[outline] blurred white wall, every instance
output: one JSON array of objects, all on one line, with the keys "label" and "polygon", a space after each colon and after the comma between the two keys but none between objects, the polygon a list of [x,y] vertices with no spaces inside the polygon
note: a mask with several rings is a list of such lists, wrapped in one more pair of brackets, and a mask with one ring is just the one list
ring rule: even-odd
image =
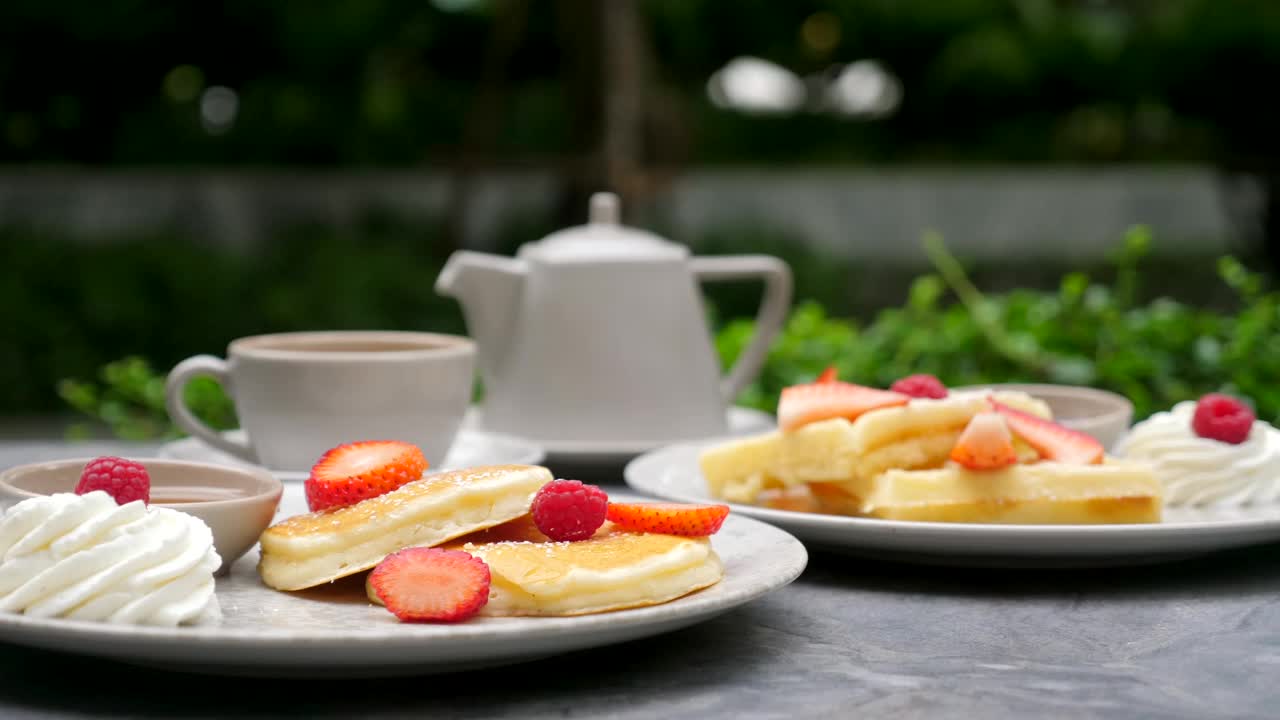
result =
[{"label": "blurred white wall", "polygon": [[[1211,167],[1127,167],[1112,169],[899,169],[691,170],[674,181],[645,208],[623,210],[630,222],[669,228],[676,239],[692,242],[708,230],[732,227],[785,230],[838,254],[867,259],[910,261],[922,258],[919,237],[927,227],[942,231],[952,249],[973,258],[1027,255],[1075,259],[1094,258],[1114,246],[1124,229],[1137,222],[1153,226],[1161,252],[1232,250],[1248,232],[1238,218],[1251,216],[1254,191],[1247,183],[1229,190]],[[0,226],[17,223],[53,227],[93,238],[168,226],[205,241],[243,249],[263,240],[274,226],[302,220],[340,224],[353,222],[368,208],[386,209],[413,221],[440,221],[452,201],[448,175],[428,172],[322,173],[260,173],[34,170],[0,169]],[[543,215],[555,200],[555,177],[543,172],[500,172],[479,176],[467,215],[467,245],[486,248],[505,219]]]}]

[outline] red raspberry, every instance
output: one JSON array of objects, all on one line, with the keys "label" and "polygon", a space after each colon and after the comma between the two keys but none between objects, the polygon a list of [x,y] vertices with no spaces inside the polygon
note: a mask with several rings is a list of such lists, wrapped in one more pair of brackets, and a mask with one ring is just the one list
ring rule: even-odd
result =
[{"label": "red raspberry", "polygon": [[948,397],[948,390],[939,379],[932,375],[926,374],[915,374],[900,379],[893,383],[890,390],[916,398],[942,399]]},{"label": "red raspberry", "polygon": [[543,486],[536,495],[532,503],[531,511],[536,527],[552,541],[575,541],[590,538],[604,522],[608,507],[608,495],[597,486],[584,484],[576,480],[557,479]]},{"label": "red raspberry", "polygon": [[74,492],[81,495],[100,490],[112,496],[120,506],[138,499],[149,504],[150,480],[148,472],[142,464],[118,457],[104,456],[92,460],[85,466]]},{"label": "red raspberry", "polygon": [[1255,414],[1249,406],[1237,399],[1222,394],[1212,393],[1204,396],[1197,403],[1192,421],[1193,431],[1199,436],[1232,444],[1240,444],[1247,440],[1255,419]]}]

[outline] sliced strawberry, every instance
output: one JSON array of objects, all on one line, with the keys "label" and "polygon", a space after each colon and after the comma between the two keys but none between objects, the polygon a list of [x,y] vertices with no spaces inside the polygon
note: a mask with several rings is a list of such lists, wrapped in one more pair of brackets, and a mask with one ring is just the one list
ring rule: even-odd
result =
[{"label": "sliced strawberry", "polygon": [[1069,464],[1099,464],[1103,461],[1105,450],[1101,443],[1090,435],[1069,429],[1045,419],[1017,410],[990,398],[989,401],[993,408],[1005,418],[1013,432],[1039,453],[1043,458]]},{"label": "sliced strawberry", "polygon": [[910,398],[904,394],[832,380],[788,387],[781,392],[777,413],[778,423],[782,431],[789,431],[813,422],[841,417],[851,420],[870,410],[906,404]]},{"label": "sliced strawberry", "polygon": [[837,382],[837,371],[835,366],[828,366],[818,377],[815,381],[815,383],[822,384]]},{"label": "sliced strawberry", "polygon": [[350,505],[392,491],[408,482],[419,479],[429,465],[422,452],[416,445],[398,441],[366,441],[341,445],[326,452],[315,465],[305,483],[305,491],[309,507],[312,512]]},{"label": "sliced strawberry", "polygon": [[608,505],[607,519],[622,528],[634,531],[693,537],[712,535],[719,531],[730,510],[727,505],[710,505],[667,503],[612,503]]},{"label": "sliced strawberry", "polygon": [[416,547],[404,549],[388,556],[367,577],[367,585],[386,608],[403,622],[458,622],[474,616],[488,602],[491,579],[489,568],[482,560],[462,551]]},{"label": "sliced strawberry", "polygon": [[964,467],[974,470],[990,470],[1004,467],[1017,463],[1018,455],[1013,443],[1013,437],[1003,416],[995,412],[983,412],[975,415],[968,424],[950,453],[950,458]]}]

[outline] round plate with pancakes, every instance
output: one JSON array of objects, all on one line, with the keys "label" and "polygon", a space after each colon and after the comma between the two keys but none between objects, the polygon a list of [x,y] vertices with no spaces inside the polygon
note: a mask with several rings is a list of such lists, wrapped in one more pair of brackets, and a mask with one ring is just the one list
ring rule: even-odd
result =
[{"label": "round plate with pancakes", "polygon": [[[178,670],[252,676],[386,676],[449,672],[525,661],[571,651],[622,642],[678,629],[716,616],[790,583],[803,571],[808,557],[802,544],[782,530],[732,513],[711,543],[725,565],[721,582],[667,603],[640,608],[572,617],[521,617],[475,618],[456,625],[404,624],[366,599],[362,574],[304,592],[286,593],[270,589],[261,582],[256,567],[259,556],[256,548],[236,563],[216,584],[224,620],[218,625],[171,628],[139,627],[0,614],[0,641],[98,656]],[[301,485],[287,485],[280,509],[280,518],[306,512]]]},{"label": "round plate with pancakes", "polygon": [[[887,560],[929,564],[1005,567],[1088,567],[1166,562],[1215,551],[1280,540],[1280,505],[1225,509],[1165,508],[1163,522],[1150,524],[1050,525],[979,524],[903,521],[797,512],[730,503],[734,516],[750,516],[786,530],[814,548]],[[626,465],[625,480],[632,489],[655,497],[682,502],[719,502],[711,497],[699,467],[698,456],[705,449],[727,441],[729,437],[671,445],[642,455]]]}]

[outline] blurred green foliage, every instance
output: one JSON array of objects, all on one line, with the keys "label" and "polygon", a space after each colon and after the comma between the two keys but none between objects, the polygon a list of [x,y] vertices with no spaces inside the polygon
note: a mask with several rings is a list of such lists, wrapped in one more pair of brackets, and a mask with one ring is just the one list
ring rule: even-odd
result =
[{"label": "blurred green foliage", "polygon": [[[127,356],[145,357],[153,369],[165,372],[183,358],[200,353],[223,354],[228,341],[244,335],[307,329],[384,329],[461,331],[465,328],[456,304],[437,295],[431,286],[443,263],[429,226],[409,225],[373,215],[351,227],[305,226],[283,229],[249,253],[197,244],[172,232],[135,239],[96,238],[89,241],[16,228],[0,229],[0,312],[4,316],[5,335],[0,347],[0,415],[18,412],[47,412],[61,406],[53,388],[63,378],[93,379],[101,366]],[[118,399],[142,399],[150,391],[125,379]],[[72,386],[63,389],[84,403],[110,401],[116,397],[103,392],[92,398]],[[111,371],[136,380],[139,368],[127,364]]]},{"label": "blurred green foliage", "polygon": [[[141,441],[176,438],[181,434],[170,421],[165,406],[165,373],[157,373],[145,358],[130,356],[107,364],[101,369],[97,382],[68,379],[60,381],[57,388],[58,395],[75,410],[104,424],[114,436],[127,441]],[[185,403],[195,414],[215,429],[230,429],[238,426],[233,403],[217,382],[209,378],[193,378],[185,390]],[[81,438],[92,434],[93,428],[87,423],[78,423],[67,429],[71,438]]]},{"label": "blurred green foliage", "polygon": [[[663,160],[676,162],[1003,161],[1213,160],[1234,148],[1275,157],[1278,139],[1265,89],[1280,70],[1280,4],[1269,0],[850,0],[649,0],[642,4],[653,46],[651,76],[663,88],[654,129],[673,132]],[[219,3],[9,0],[0,4],[0,161],[106,164],[416,165],[451,157],[464,136],[499,19],[510,4],[487,0],[328,0],[308,4],[230,0]],[[591,43],[599,28],[582,27],[581,4],[531,0],[505,78],[489,156],[516,163],[583,152],[594,139],[570,132],[585,102],[566,75],[578,43]],[[704,93],[709,75],[740,54],[764,57],[802,75],[819,75],[848,62],[876,58],[903,81],[905,102],[891,117],[866,123],[811,112],[783,118],[749,116],[714,108]],[[234,89],[240,99],[234,123],[226,132],[211,132],[201,123],[201,94],[212,85]]]},{"label": "blurred green foliage", "polygon": [[[1280,389],[1273,380],[1280,375],[1280,292],[1263,290],[1261,278],[1230,256],[1220,259],[1216,274],[1237,296],[1237,307],[1229,312],[1199,308],[1165,297],[1138,303],[1140,263],[1151,247],[1146,228],[1131,229],[1115,256],[1115,282],[1102,284],[1077,271],[1063,276],[1056,291],[1018,290],[997,294],[980,293],[936,236],[925,238],[937,272],[916,279],[903,306],[883,310],[866,324],[830,316],[818,302],[799,304],[770,353],[763,373],[739,398],[743,404],[771,411],[783,386],[812,380],[827,365],[835,365],[845,380],[884,387],[901,377],[917,372],[932,373],[951,386],[997,382],[1043,382],[1092,385],[1122,393],[1134,402],[1137,419],[1213,390],[1249,397],[1262,419],[1280,423]],[[728,323],[716,341],[723,363],[731,363],[744,348],[753,331],[753,322],[739,319]]]}]

